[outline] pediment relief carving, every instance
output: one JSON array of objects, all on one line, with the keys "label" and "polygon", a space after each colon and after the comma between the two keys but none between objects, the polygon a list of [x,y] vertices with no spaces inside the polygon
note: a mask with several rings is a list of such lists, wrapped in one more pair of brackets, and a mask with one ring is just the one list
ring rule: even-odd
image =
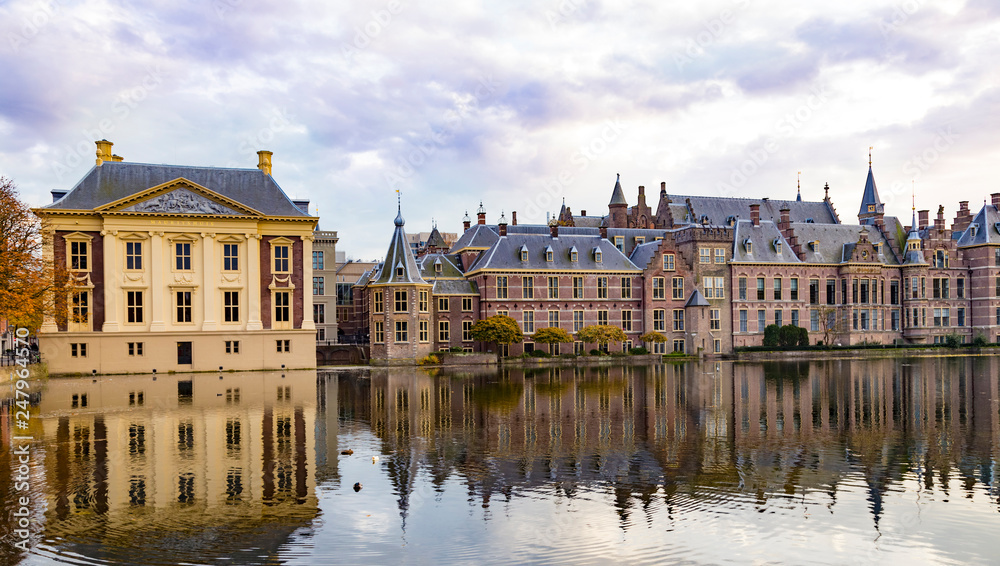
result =
[{"label": "pediment relief carving", "polygon": [[125,212],[187,213],[194,214],[242,215],[242,213],[200,195],[185,188],[179,188],[135,204],[121,210]]}]

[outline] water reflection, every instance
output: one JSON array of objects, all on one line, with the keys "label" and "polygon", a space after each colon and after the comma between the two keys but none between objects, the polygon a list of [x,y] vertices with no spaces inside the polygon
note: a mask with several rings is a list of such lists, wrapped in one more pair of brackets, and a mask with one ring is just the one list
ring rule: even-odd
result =
[{"label": "water reflection", "polygon": [[48,557],[80,555],[115,563],[172,564],[180,562],[205,563],[227,555],[256,564],[275,556],[294,530],[309,526],[317,514],[314,474],[316,413],[315,372],[113,377],[97,379],[51,379],[38,406],[40,416],[34,459],[39,464],[32,487],[45,498],[44,534],[36,549]]}]

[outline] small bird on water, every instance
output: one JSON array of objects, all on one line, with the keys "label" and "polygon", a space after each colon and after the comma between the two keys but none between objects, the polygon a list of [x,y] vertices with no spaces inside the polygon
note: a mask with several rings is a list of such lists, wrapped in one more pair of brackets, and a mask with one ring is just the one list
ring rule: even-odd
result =
[{"label": "small bird on water", "polygon": [[359,492],[362,488],[363,487],[361,483],[362,482],[356,482],[353,487],[353,488],[355,492]]},{"label": "small bird on water", "polygon": [[352,449],[342,450],[341,453],[343,455],[353,455],[354,451]]}]

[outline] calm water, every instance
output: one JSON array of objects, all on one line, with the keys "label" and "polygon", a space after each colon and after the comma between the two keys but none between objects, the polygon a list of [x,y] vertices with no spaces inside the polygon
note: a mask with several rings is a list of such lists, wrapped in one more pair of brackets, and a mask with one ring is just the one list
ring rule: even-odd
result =
[{"label": "calm water", "polygon": [[31,495],[34,551],[26,555],[13,548],[14,477],[9,409],[0,414],[3,447],[0,453],[0,564],[78,564],[679,563],[998,563],[1000,556],[1000,358],[752,364],[716,363],[438,375],[419,370],[173,375],[50,380],[32,419]]}]

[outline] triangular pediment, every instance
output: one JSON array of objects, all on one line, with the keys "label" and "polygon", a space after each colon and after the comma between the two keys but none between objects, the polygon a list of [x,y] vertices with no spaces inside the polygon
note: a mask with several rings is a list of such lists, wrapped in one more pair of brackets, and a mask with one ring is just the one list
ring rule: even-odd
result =
[{"label": "triangular pediment", "polygon": [[181,214],[221,216],[263,216],[260,212],[184,178],[179,178],[134,194],[96,209],[98,212],[132,214]]}]

